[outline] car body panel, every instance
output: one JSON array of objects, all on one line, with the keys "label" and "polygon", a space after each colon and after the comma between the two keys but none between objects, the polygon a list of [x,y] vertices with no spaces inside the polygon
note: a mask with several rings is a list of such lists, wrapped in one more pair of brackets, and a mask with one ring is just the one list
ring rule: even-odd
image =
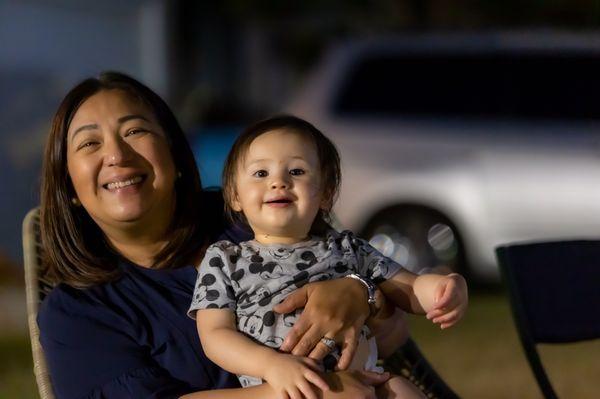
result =
[{"label": "car body panel", "polygon": [[334,141],[341,153],[343,169],[343,183],[335,214],[342,226],[360,232],[377,212],[390,206],[421,205],[439,211],[453,222],[459,230],[472,271],[482,279],[498,279],[498,271],[494,256],[494,247],[507,242],[600,237],[600,120],[575,119],[565,120],[486,118],[453,118],[445,115],[405,116],[356,115],[339,113],[335,111],[336,95],[359,60],[375,51],[397,53],[427,46],[430,52],[472,51],[474,55],[500,48],[504,52],[537,51],[552,51],[600,53],[599,35],[582,36],[562,34],[516,35],[497,34],[484,36],[425,37],[390,40],[369,40],[345,45],[330,51],[286,110],[313,123]]}]

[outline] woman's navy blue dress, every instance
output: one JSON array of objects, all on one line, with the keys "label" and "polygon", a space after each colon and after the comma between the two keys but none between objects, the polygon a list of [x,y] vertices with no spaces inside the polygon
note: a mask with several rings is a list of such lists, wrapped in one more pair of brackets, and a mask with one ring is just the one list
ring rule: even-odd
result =
[{"label": "woman's navy blue dress", "polygon": [[54,289],[42,304],[38,318],[41,334],[40,340],[46,355],[55,392],[58,398],[176,398],[186,393],[210,389],[239,387],[237,378],[214,364],[204,354],[197,334],[195,321],[186,316],[192,295],[197,273],[193,266],[170,270],[148,269],[123,261],[119,265],[123,272],[119,280],[80,290],[61,284]]}]

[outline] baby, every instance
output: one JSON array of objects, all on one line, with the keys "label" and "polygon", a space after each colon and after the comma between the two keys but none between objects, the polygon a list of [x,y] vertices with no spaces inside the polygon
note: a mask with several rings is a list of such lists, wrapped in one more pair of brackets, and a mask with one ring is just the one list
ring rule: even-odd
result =
[{"label": "baby", "polygon": [[[443,275],[427,274],[417,276],[378,252],[365,241],[346,231],[340,233],[332,229],[327,222],[341,179],[339,155],[332,142],[310,123],[292,116],[278,116],[258,123],[245,130],[235,142],[225,165],[223,187],[226,209],[234,218],[247,223],[254,233],[254,240],[236,244],[226,241],[217,242],[209,247],[199,269],[198,278],[189,314],[196,317],[199,334],[207,356],[221,367],[238,375],[243,387],[268,382],[280,398],[315,398],[315,387],[324,390],[329,389],[321,374],[324,369],[331,370],[337,360],[331,355],[321,363],[310,358],[291,355],[277,350],[298,316],[298,312],[281,315],[274,312],[272,308],[294,290],[310,282],[340,278],[351,275],[364,277],[375,282],[388,299],[405,311],[423,314],[443,328],[451,326],[461,319],[467,307],[467,287],[464,279],[458,274]],[[377,349],[375,339],[368,337],[368,328],[364,326],[361,340],[351,368],[376,371]],[[394,376],[377,390],[378,398],[422,398],[422,394],[410,382],[399,376]],[[338,351],[332,337],[324,337],[318,345],[327,345],[334,356]]]}]

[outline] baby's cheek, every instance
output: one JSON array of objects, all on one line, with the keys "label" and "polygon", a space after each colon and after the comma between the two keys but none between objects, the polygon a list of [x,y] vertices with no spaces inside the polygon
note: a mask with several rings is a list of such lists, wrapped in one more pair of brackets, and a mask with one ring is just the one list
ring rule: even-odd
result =
[{"label": "baby's cheek", "polygon": [[322,190],[321,190],[319,185],[315,184],[309,186],[309,195],[311,199],[317,199],[323,195]]}]

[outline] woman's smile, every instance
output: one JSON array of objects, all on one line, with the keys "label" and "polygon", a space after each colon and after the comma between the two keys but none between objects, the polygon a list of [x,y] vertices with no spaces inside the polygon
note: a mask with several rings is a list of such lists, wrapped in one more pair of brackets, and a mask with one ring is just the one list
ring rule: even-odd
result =
[{"label": "woman's smile", "polygon": [[103,184],[102,187],[110,191],[121,191],[126,188],[132,189],[134,188],[137,190],[141,184],[145,181],[147,175],[138,175],[130,177],[118,177],[109,183]]}]

